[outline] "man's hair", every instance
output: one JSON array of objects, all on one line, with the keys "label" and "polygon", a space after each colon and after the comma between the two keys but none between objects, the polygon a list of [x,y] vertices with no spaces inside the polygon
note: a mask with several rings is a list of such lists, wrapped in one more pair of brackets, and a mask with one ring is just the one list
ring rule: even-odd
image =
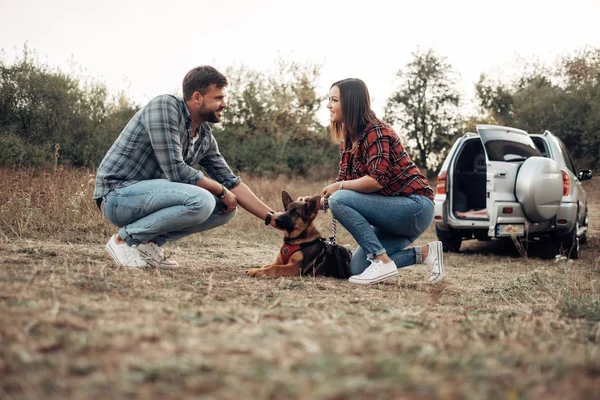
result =
[{"label": "man's hair", "polygon": [[362,80],[354,78],[349,78],[333,83],[331,87],[337,86],[340,92],[340,100],[343,117],[343,123],[333,122],[330,124],[332,140],[338,143],[345,139],[349,139],[353,144],[358,140],[369,123],[377,118],[375,114],[371,109],[370,102],[370,97],[367,86]]},{"label": "man's hair", "polygon": [[228,85],[228,80],[224,75],[214,68],[207,65],[203,65],[192,69],[184,76],[182,87],[184,100],[188,100],[192,97],[193,93],[197,91],[202,94],[206,93],[208,88],[213,84],[219,89]]}]

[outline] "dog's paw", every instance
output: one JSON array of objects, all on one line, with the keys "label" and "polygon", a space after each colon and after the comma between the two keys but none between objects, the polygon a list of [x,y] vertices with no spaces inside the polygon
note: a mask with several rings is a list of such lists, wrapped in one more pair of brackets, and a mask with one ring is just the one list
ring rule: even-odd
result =
[{"label": "dog's paw", "polygon": [[245,271],[247,276],[255,277],[264,276],[265,274],[263,269],[261,268],[252,268]]}]

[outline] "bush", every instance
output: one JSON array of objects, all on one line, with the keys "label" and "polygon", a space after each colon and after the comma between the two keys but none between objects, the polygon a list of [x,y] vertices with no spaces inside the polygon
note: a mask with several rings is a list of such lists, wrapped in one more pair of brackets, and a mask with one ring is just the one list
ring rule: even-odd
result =
[{"label": "bush", "polygon": [[57,142],[61,147],[61,162],[66,165],[83,166],[97,166],[103,156],[137,108],[122,96],[117,100],[110,99],[106,88],[103,84],[83,82],[78,79],[50,69],[32,58],[26,47],[22,57],[12,65],[8,65],[0,58],[0,161],[0,166],[48,166],[54,164],[54,147]]},{"label": "bush", "polygon": [[9,166],[20,166],[25,158],[26,152],[26,146],[20,138],[13,134],[0,132],[0,165]]},{"label": "bush", "polygon": [[326,140],[296,140],[289,143],[283,150],[280,143],[276,138],[266,135],[258,135],[243,139],[222,131],[217,137],[220,150],[232,169],[239,172],[243,172],[258,176],[270,176],[285,175],[289,177],[296,175],[316,179],[330,179],[336,175],[339,161],[338,148]]}]

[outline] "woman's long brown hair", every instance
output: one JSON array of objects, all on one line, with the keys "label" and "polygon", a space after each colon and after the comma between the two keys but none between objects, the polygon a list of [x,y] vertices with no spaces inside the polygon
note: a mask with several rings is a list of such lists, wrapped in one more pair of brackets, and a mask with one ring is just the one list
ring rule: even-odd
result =
[{"label": "woman's long brown hair", "polygon": [[343,116],[343,122],[332,122],[330,125],[331,133],[331,137],[334,142],[338,143],[345,139],[350,142],[347,145],[353,146],[360,137],[368,124],[376,118],[375,113],[371,110],[370,101],[370,97],[367,86],[362,80],[354,78],[343,79],[332,84],[331,88],[337,86],[340,92],[340,99]]}]

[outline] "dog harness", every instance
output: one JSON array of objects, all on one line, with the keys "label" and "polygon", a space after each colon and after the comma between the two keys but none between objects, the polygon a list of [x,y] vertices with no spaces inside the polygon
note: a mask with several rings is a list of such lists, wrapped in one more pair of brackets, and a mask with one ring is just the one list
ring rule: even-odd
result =
[{"label": "dog harness", "polygon": [[284,265],[288,263],[291,256],[296,252],[302,248],[299,244],[293,245],[285,243],[284,243],[280,249],[280,253],[282,258],[282,262]]},{"label": "dog harness", "polygon": [[322,238],[319,238],[310,242],[298,244],[294,244],[284,243],[280,250],[280,254],[282,258],[283,265],[288,264],[289,260],[294,253],[302,249],[313,245],[323,240]]}]

